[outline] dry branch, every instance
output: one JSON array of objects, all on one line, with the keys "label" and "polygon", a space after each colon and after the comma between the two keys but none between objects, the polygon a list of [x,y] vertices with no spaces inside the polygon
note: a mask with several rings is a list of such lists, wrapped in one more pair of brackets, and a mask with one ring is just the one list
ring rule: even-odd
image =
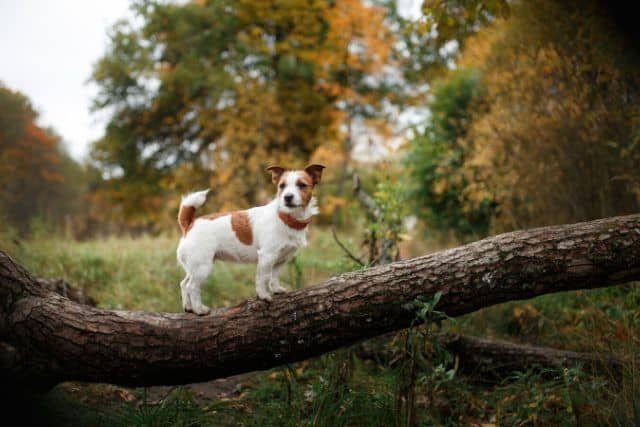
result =
[{"label": "dry branch", "polygon": [[408,260],[341,275],[314,286],[275,297],[271,303],[249,300],[235,307],[215,310],[206,318],[183,314],[111,311],[80,305],[42,287],[21,267],[0,251],[0,374],[4,385],[9,381],[35,386],[51,385],[66,380],[105,382],[132,386],[193,383],[276,366],[309,358],[361,340],[408,326],[414,318],[413,303],[418,296],[431,296],[437,291],[444,293],[437,308],[453,317],[506,301],[529,298],[548,293],[615,285],[640,279],[640,214],[576,224],[548,227],[503,234],[463,246]]}]

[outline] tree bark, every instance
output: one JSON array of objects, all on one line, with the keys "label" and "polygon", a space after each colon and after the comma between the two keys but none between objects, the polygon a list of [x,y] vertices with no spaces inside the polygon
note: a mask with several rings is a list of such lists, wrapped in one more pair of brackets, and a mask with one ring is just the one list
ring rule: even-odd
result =
[{"label": "tree bark", "polygon": [[[548,347],[514,343],[502,340],[495,340],[466,335],[446,333],[434,335],[448,351],[458,359],[456,363],[457,369],[472,377],[475,381],[492,383],[506,378],[514,372],[533,370],[539,373],[548,370],[551,375],[559,368],[567,368],[579,365],[587,371],[607,372],[612,378],[620,379],[625,365],[625,361],[607,353],[589,353],[564,350]],[[366,360],[373,360],[392,365],[399,360],[392,351],[381,350],[381,346],[368,342],[356,347],[355,354],[360,358]],[[628,360],[628,366],[638,363],[640,360]]]},{"label": "tree bark", "polygon": [[[205,317],[183,314],[117,311],[103,310],[75,303],[38,285],[31,275],[4,253],[0,252],[0,374],[5,385],[7,380],[29,386],[46,386],[69,380],[112,383],[133,386],[163,385],[193,383],[276,366],[309,358],[364,339],[409,326],[414,319],[414,302],[418,296],[430,296],[439,290],[443,294],[437,308],[451,316],[457,316],[506,301],[529,298],[548,293],[616,285],[640,278],[640,214],[588,222],[507,233],[455,248],[366,270],[343,274],[311,287],[277,296],[269,303],[251,299],[231,308],[217,309]],[[180,295],[176,283],[176,299]]]},{"label": "tree bark", "polygon": [[503,379],[513,372],[520,371],[565,368],[580,365],[587,370],[607,371],[614,378],[620,378],[623,370],[623,361],[610,355],[593,353],[583,353],[546,347],[512,343],[507,341],[493,340],[470,336],[450,334],[443,337],[444,345],[451,353],[458,357],[461,370],[483,381],[489,381]]}]

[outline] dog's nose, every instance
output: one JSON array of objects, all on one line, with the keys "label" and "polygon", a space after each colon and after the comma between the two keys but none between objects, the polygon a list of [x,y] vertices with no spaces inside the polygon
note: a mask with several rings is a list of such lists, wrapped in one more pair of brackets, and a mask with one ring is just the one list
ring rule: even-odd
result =
[{"label": "dog's nose", "polygon": [[294,194],[286,194],[284,197],[285,202],[289,203],[292,202],[294,196],[292,195]]}]

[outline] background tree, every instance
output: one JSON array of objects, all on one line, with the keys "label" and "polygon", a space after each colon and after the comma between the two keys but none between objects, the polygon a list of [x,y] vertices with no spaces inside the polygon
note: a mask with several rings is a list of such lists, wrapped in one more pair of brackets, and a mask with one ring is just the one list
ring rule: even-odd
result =
[{"label": "background tree", "polygon": [[124,21],[113,28],[109,52],[95,65],[93,79],[101,88],[95,102],[95,109],[107,108],[112,112],[105,136],[94,145],[92,152],[94,163],[107,179],[100,190],[110,203],[119,205],[123,218],[142,225],[156,223],[162,213],[157,206],[169,189],[181,193],[197,186],[211,187],[219,209],[246,206],[265,199],[267,182],[261,172],[272,161],[299,167],[311,158],[319,146],[323,145],[325,157],[335,157],[335,152],[349,152],[349,147],[337,151],[331,148],[343,146],[345,116],[371,116],[379,104],[380,95],[371,88],[382,85],[376,77],[386,60],[391,40],[384,26],[382,9],[358,1],[346,2],[305,1],[269,2],[212,0],[177,5],[150,1],[134,3],[134,10],[142,22],[140,29]]},{"label": "background tree", "polygon": [[468,149],[460,143],[466,135],[471,118],[473,100],[480,96],[480,74],[472,69],[452,72],[448,78],[434,85],[429,103],[430,117],[423,131],[419,132],[411,141],[405,162],[411,173],[411,193],[414,204],[418,206],[421,217],[427,221],[427,225],[441,231],[453,230],[459,237],[485,235],[488,231],[495,208],[495,203],[489,195],[476,204],[472,204],[468,197],[469,177],[465,175],[462,169]]},{"label": "background tree", "polygon": [[[496,20],[466,40],[462,54],[457,62],[458,70],[450,72],[445,81],[435,87],[429,107],[433,110],[424,132],[412,140],[410,155],[418,192],[436,215],[431,224],[465,233],[473,232],[486,233],[490,226],[500,230],[589,219],[637,211],[639,206],[637,172],[640,160],[638,149],[638,58],[609,18],[606,10],[597,2],[552,2],[540,0],[512,6],[509,20]],[[474,97],[466,95],[463,76],[477,76]]]},{"label": "background tree", "polygon": [[11,90],[0,83],[0,174],[2,181],[0,188],[0,210],[3,214],[3,219],[23,233],[28,230],[30,222],[36,219],[54,226],[70,225],[72,215],[77,213],[83,190],[83,184],[80,178],[83,174],[82,168],[69,157],[60,139],[53,130],[40,127],[37,123],[38,115],[27,98],[19,92]]},{"label": "background tree", "polygon": [[554,2],[542,0],[515,6],[510,21],[497,23],[487,37],[480,34],[468,42],[461,65],[481,68],[486,94],[463,141],[471,152],[464,166],[467,176],[475,176],[475,185],[468,190],[474,206],[480,205],[486,194],[492,194],[500,208],[495,220],[497,228],[508,229],[595,218],[638,211],[637,171],[640,166],[638,146],[640,80],[637,73],[638,57],[622,37],[597,2]]}]

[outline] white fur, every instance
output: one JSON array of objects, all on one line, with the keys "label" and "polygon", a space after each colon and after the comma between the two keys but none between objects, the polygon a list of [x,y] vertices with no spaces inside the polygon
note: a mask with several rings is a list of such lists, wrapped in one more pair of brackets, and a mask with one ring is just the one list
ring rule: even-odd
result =
[{"label": "white fur", "polygon": [[201,206],[205,203],[207,194],[211,190],[205,190],[201,191],[195,192],[183,197],[181,202],[180,207],[186,206],[190,206],[196,208]]},{"label": "white fur", "polygon": [[[201,285],[212,270],[214,260],[257,263],[256,276],[256,292],[259,299],[271,300],[273,294],[287,291],[280,285],[279,278],[282,268],[298,249],[306,245],[307,227],[302,230],[297,230],[289,227],[278,217],[278,211],[282,211],[299,220],[307,220],[318,212],[316,200],[313,196],[306,206],[301,206],[301,197],[294,178],[301,172],[293,171],[287,176],[285,188],[279,191],[279,196],[266,205],[247,209],[253,239],[252,244],[247,245],[239,241],[231,226],[231,215],[226,215],[213,220],[196,218],[191,229],[180,240],[177,251],[177,259],[187,274],[180,284],[184,310],[201,315],[209,313],[210,309],[201,303]],[[181,205],[198,207],[203,204],[208,190],[190,194],[183,198]],[[289,193],[294,194],[293,207],[287,207],[283,196]]]}]

